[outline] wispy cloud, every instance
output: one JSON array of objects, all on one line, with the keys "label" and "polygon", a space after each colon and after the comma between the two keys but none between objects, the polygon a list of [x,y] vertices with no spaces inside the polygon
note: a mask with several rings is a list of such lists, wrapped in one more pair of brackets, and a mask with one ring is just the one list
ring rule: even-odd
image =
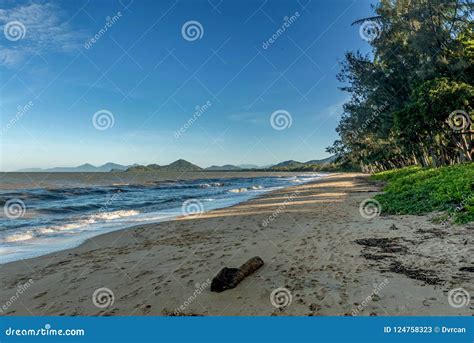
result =
[{"label": "wispy cloud", "polygon": [[[73,30],[69,22],[69,17],[55,4],[41,2],[43,3],[30,3],[6,9],[4,8],[0,9],[0,22],[3,36],[1,40],[0,53],[0,65],[11,67],[15,67],[25,61],[28,57],[38,53],[42,55],[53,52],[66,52],[71,51],[80,46],[81,33]],[[9,39],[8,35],[4,31],[5,27],[13,22],[17,22],[21,23],[19,29],[23,38],[16,40]]]},{"label": "wispy cloud", "polygon": [[328,106],[321,110],[317,112],[313,119],[319,121],[323,118],[329,118],[334,116],[338,117],[342,115],[344,111],[343,109],[343,105],[349,101],[351,97],[345,97],[344,99],[338,102]]}]

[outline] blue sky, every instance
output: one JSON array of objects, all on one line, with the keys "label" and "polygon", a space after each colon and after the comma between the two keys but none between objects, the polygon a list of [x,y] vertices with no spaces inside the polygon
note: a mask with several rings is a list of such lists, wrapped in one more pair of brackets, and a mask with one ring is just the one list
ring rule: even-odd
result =
[{"label": "blue sky", "polygon": [[[291,159],[303,161],[327,157],[325,150],[337,137],[335,130],[348,95],[340,91],[336,76],[345,52],[351,50],[370,51],[370,45],[359,36],[358,27],[350,24],[355,20],[373,14],[369,1],[357,0],[307,1],[205,0],[153,1],[149,0],[93,1],[2,1],[0,19],[3,34],[0,39],[1,170],[7,171],[30,167],[75,166],[86,162],[98,165],[109,161],[125,164],[166,164],[181,157],[201,166],[248,163],[264,165]],[[276,111],[291,119],[291,126],[278,130],[271,125],[271,115]],[[198,22],[196,37],[182,28],[188,21]],[[93,122],[93,116],[98,112],[114,122]],[[196,107],[202,106],[197,116]]]}]

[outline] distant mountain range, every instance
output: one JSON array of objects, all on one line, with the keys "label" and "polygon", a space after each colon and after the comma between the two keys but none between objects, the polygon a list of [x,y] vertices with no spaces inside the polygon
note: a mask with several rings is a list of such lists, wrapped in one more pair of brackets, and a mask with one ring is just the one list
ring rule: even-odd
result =
[{"label": "distant mountain range", "polygon": [[282,167],[289,168],[300,168],[309,165],[324,165],[328,164],[332,162],[336,159],[336,156],[331,156],[329,157],[324,159],[318,160],[312,160],[305,162],[300,162],[292,160],[285,161],[272,166],[271,168],[278,168]]},{"label": "distant mountain range", "polygon": [[220,166],[214,165],[204,169],[183,159],[180,159],[168,165],[148,164],[150,165],[122,165],[110,162],[100,166],[96,166],[89,164],[84,164],[77,167],[58,167],[46,169],[36,168],[22,169],[17,172],[108,172],[112,171],[129,172],[143,172],[148,171],[175,172],[218,171],[231,171],[250,170],[254,169],[259,170],[267,169],[270,170],[289,170],[303,168],[309,166],[321,166],[329,164],[335,160],[335,155],[327,158],[319,160],[312,160],[305,162],[300,162],[292,160],[285,161],[274,165],[260,166],[248,164],[234,165],[228,164]]},{"label": "distant mountain range", "polygon": [[227,165],[219,166],[215,165],[205,168],[205,170],[210,171],[227,171],[240,170],[261,169],[265,169],[270,167],[273,165],[260,166],[252,164],[242,164],[235,166],[237,165],[225,164]]},{"label": "distant mountain range", "polygon": [[228,165],[218,166],[215,165],[205,168],[205,170],[210,171],[229,171],[236,170],[240,170],[244,169],[237,166],[233,165],[226,164]]},{"label": "distant mountain range", "polygon": [[110,162],[107,163],[100,166],[96,166],[87,163],[76,167],[57,167],[45,169],[39,168],[33,168],[21,169],[17,172],[109,172],[113,170],[122,171],[126,170],[131,167],[135,166],[137,165],[122,165]]},{"label": "distant mountain range", "polygon": [[133,172],[154,171],[165,171],[170,172],[191,171],[189,172],[196,171],[200,171],[204,169],[187,161],[182,159],[180,159],[170,164],[162,166],[155,164],[151,164],[146,166],[140,165],[134,166],[127,169],[126,172]]}]

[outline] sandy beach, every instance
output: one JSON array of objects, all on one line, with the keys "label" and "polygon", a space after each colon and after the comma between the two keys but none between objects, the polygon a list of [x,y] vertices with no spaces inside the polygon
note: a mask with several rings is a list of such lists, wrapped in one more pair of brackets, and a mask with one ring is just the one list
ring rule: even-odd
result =
[{"label": "sandy beach", "polygon": [[[381,185],[368,180],[366,175],[342,173],[329,175],[321,180],[276,191],[235,206],[205,213],[198,217],[184,217],[174,221],[139,226],[102,235],[88,240],[79,247],[31,259],[0,265],[0,297],[5,315],[197,315],[214,316],[229,315],[316,315],[378,315],[473,315],[474,304],[457,308],[448,302],[448,292],[460,287],[474,294],[472,255],[474,228],[472,224],[457,226],[431,223],[432,216],[377,216],[371,219],[364,218],[359,211],[360,203],[380,192]],[[233,289],[218,293],[210,291],[210,282],[223,266],[237,267],[253,256],[260,256],[266,264]],[[92,300],[95,290],[106,287],[114,294],[107,307],[96,306]],[[286,306],[276,308],[270,299],[272,292],[280,287],[288,290]]]}]

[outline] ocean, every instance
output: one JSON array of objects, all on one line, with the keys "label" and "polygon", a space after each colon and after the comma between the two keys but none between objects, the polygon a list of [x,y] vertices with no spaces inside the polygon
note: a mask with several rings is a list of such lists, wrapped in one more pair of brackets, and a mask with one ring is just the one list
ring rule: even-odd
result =
[{"label": "ocean", "polygon": [[0,215],[0,264],[33,257],[77,246],[89,238],[104,233],[140,224],[170,220],[182,215],[195,215],[209,210],[231,206],[258,196],[270,191],[314,180],[324,175],[315,173],[292,173],[214,172],[212,173],[140,173],[135,174],[115,173],[0,173],[0,205],[4,208]]}]

